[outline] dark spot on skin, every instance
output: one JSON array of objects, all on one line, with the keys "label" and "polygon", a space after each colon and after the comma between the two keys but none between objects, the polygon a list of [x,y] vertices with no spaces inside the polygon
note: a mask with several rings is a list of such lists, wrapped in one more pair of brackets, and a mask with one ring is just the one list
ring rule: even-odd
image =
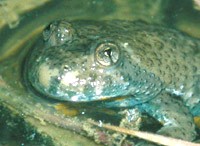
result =
[{"label": "dark spot on skin", "polygon": [[148,59],[147,64],[147,66],[151,67],[152,65],[153,67],[153,61],[150,59]]},{"label": "dark spot on skin", "polygon": [[177,107],[181,107],[182,105],[182,103],[178,102],[175,103],[179,106]]},{"label": "dark spot on skin", "polygon": [[157,50],[162,50],[164,48],[164,44],[161,42],[157,40],[155,40],[154,45],[159,49]]},{"label": "dark spot on skin", "polygon": [[194,125],[191,121],[188,121],[188,125],[191,127]]},{"label": "dark spot on skin", "polygon": [[192,66],[193,72],[196,73],[197,71],[197,67],[196,66]]},{"label": "dark spot on skin", "polygon": [[188,113],[184,111],[183,114],[186,116],[188,116]]},{"label": "dark spot on skin", "polygon": [[168,105],[168,102],[163,102],[163,104]]},{"label": "dark spot on skin", "polygon": [[125,76],[125,81],[131,81],[131,77],[130,74],[127,74],[126,78]]},{"label": "dark spot on skin", "polygon": [[182,135],[186,136],[186,133],[184,132],[182,132]]},{"label": "dark spot on skin", "polygon": [[62,66],[63,63],[59,62],[58,65],[61,66]]},{"label": "dark spot on skin", "polygon": [[113,81],[115,81],[110,79],[110,78],[106,78],[108,79],[106,80],[108,84],[113,84]]},{"label": "dark spot on skin", "polygon": [[123,66],[123,70],[127,70],[128,68],[125,66]]}]

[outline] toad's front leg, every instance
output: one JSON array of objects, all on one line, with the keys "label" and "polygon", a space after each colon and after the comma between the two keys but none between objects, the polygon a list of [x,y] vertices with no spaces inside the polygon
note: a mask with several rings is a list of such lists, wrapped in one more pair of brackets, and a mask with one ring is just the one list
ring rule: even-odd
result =
[{"label": "toad's front leg", "polygon": [[189,110],[189,109],[183,102],[179,97],[170,95],[171,94],[166,93],[162,93],[157,97],[148,102],[141,105],[139,106],[160,122],[162,123],[163,127],[157,131],[157,133],[163,135],[186,140],[191,141],[195,139],[196,137],[195,125],[193,119],[192,115]]}]

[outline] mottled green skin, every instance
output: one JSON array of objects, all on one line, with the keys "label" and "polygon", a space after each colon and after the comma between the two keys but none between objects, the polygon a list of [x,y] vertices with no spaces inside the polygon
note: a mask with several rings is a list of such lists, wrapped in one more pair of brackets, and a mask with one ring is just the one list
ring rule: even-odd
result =
[{"label": "mottled green skin", "polygon": [[[30,53],[26,60],[24,71],[24,75],[27,86],[40,95],[60,100],[79,102],[91,102],[97,100],[104,101],[102,106],[111,107],[125,107],[132,108],[136,107],[147,112],[164,124],[158,133],[188,140],[193,140],[196,136],[192,115],[200,115],[200,81],[200,41],[174,30],[154,25],[149,25],[141,22],[119,21],[73,21],[68,23],[67,21],[54,22],[52,27],[47,27],[44,32],[44,43],[41,45],[36,45]],[[110,43],[116,45],[116,48],[108,58],[115,60],[108,65],[102,65],[98,58],[97,49],[101,44],[105,45]],[[46,70],[48,79],[45,80],[41,79]],[[123,96],[124,98],[120,100],[114,100]],[[63,31],[65,27],[70,32]],[[104,99],[112,99],[108,101]],[[61,35],[62,30],[64,35]]]}]

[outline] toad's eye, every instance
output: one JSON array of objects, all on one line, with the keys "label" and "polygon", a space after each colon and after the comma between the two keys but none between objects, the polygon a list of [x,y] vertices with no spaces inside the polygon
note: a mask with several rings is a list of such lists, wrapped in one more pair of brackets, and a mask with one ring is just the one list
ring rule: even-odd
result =
[{"label": "toad's eye", "polygon": [[44,29],[43,34],[43,38],[46,43],[47,41],[47,45],[52,46],[59,46],[64,44],[65,43],[73,40],[73,35],[74,37],[75,32],[71,25],[71,24],[66,21],[60,20],[62,21],[56,21],[50,24]]},{"label": "toad's eye", "polygon": [[120,51],[118,46],[112,43],[105,43],[101,44],[96,48],[95,57],[96,60],[100,65],[105,66],[110,66],[116,64],[118,62],[120,55]]}]

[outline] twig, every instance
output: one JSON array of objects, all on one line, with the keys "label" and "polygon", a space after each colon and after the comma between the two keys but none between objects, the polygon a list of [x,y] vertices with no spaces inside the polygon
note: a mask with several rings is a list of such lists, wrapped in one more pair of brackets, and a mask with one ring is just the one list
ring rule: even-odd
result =
[{"label": "twig", "polygon": [[94,125],[98,126],[115,131],[126,134],[133,136],[150,141],[156,143],[161,144],[167,146],[200,146],[200,144],[190,142],[178,139],[173,138],[160,135],[156,134],[149,133],[147,132],[143,132],[139,131],[131,130],[124,128],[119,127],[106,124],[102,124],[102,123],[100,124],[91,120],[89,120],[89,124],[90,123]]}]

